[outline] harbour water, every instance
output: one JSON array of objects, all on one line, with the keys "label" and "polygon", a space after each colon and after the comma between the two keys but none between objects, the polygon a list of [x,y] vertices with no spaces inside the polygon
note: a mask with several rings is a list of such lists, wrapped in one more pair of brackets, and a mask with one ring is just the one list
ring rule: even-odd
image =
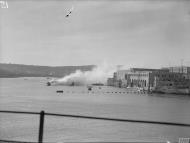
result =
[{"label": "harbour water", "polygon": [[[88,91],[87,87],[83,86],[46,86],[47,78],[27,78],[4,78],[0,79],[0,110],[29,111],[40,112],[42,109],[46,112],[93,116],[143,120],[160,121],[186,123],[190,124],[190,97],[182,95],[153,94],[149,95],[145,94],[135,94],[127,93],[125,89],[110,87],[93,87],[91,92]],[[125,123],[108,121],[81,119],[75,119],[60,117],[46,116],[45,120],[44,137],[44,141],[53,142],[64,142],[71,141],[75,142],[86,141],[141,141],[167,142],[165,141],[177,142],[179,138],[185,138],[190,137],[190,127],[185,127],[149,124],[135,123]],[[37,141],[38,135],[39,115],[24,115],[0,113],[0,139],[28,141]],[[63,93],[56,93],[57,90],[63,90]]]}]

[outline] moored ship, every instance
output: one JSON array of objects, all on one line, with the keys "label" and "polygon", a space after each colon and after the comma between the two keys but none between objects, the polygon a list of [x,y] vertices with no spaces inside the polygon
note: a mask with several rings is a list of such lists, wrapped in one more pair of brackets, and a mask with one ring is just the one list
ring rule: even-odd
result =
[{"label": "moored ship", "polygon": [[153,90],[153,92],[158,93],[175,94],[179,94],[190,95],[190,89],[188,88],[178,88],[174,87],[162,86],[164,87],[157,88]]}]

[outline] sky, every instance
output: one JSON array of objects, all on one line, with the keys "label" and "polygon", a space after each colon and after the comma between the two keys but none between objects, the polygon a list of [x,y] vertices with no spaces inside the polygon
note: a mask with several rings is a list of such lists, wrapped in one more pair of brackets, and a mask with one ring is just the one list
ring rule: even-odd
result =
[{"label": "sky", "polygon": [[[33,65],[62,66],[91,65],[97,65],[106,62],[115,65],[123,65],[129,67],[137,67],[156,68],[179,65],[185,65],[190,66],[190,1],[184,0],[176,1],[178,0],[134,0],[84,0],[38,0],[7,0],[8,8],[0,8],[0,63],[11,63]],[[69,17],[64,17],[72,6],[75,8]]]}]

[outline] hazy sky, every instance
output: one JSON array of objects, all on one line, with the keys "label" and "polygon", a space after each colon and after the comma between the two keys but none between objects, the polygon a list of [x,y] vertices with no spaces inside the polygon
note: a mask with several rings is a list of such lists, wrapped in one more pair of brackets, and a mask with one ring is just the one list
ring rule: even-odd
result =
[{"label": "hazy sky", "polygon": [[[43,0],[39,1],[35,0],[13,0],[15,1],[8,0],[8,8],[4,9],[0,8],[0,62],[39,65],[61,66],[68,65],[76,65],[99,64],[105,61],[112,64],[119,65],[125,65],[131,67],[148,67],[157,68],[172,65],[179,65],[182,60],[184,65],[190,65],[190,1],[175,0],[175,1],[170,0],[166,1],[162,0],[144,0],[126,1],[122,0],[118,1],[108,0],[86,0],[64,1]],[[70,17],[66,18],[65,15],[73,4],[74,10]]]}]

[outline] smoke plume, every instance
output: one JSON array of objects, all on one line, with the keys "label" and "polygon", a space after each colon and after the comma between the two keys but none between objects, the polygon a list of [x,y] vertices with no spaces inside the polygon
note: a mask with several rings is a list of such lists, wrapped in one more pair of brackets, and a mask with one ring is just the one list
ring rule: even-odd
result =
[{"label": "smoke plume", "polygon": [[76,72],[59,79],[56,80],[56,83],[60,84],[71,85],[73,83],[75,85],[86,85],[95,83],[99,83],[106,84],[107,78],[112,77],[113,77],[113,73],[117,70],[117,66],[107,65],[109,64],[104,63],[103,64],[95,67],[90,71],[85,71],[85,72],[80,70],[76,70]]}]

